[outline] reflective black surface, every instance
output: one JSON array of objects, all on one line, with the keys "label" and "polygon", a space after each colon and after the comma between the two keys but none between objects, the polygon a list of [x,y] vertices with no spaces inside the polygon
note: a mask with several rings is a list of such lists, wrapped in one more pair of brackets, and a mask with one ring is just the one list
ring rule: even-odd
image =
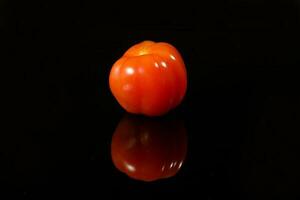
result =
[{"label": "reflective black surface", "polygon": [[[10,71],[2,74],[9,79],[4,81],[2,95],[6,109],[4,125],[9,127],[0,133],[1,168],[0,172],[1,192],[3,196],[40,199],[54,199],[58,197],[90,199],[102,199],[106,194],[110,197],[129,198],[133,197],[148,198],[162,196],[207,199],[258,199],[299,197],[299,115],[300,111],[299,84],[299,27],[299,3],[295,1],[202,1],[189,4],[185,2],[148,2],[143,5],[126,2],[109,5],[100,2],[74,1],[70,4],[47,1],[0,1],[1,59],[1,68]],[[184,102],[166,117],[174,117],[184,122],[188,137],[188,150],[184,164],[176,176],[150,183],[133,180],[115,168],[111,159],[111,140],[116,127],[125,113],[110,93],[108,83],[108,74],[111,66],[128,47],[145,39],[170,42],[181,52],[186,63],[188,75],[188,90]]]}]

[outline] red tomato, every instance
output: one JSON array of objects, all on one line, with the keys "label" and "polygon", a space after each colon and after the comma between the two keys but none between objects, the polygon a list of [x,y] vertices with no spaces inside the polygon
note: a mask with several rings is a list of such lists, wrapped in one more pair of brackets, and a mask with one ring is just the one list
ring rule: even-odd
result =
[{"label": "red tomato", "polygon": [[112,67],[109,78],[109,82],[112,93],[122,107],[126,110],[131,113],[148,115],[149,116],[157,116],[162,115],[179,105],[185,95],[187,87],[187,75],[185,65],[179,52],[170,44],[161,42],[157,43],[150,41],[145,41],[131,47],[125,53]]},{"label": "red tomato", "polygon": [[186,156],[187,148],[187,140],[186,131],[182,123],[177,121],[164,121],[164,122],[140,118],[135,118],[131,116],[123,118],[117,127],[112,138],[111,151],[112,160],[117,169],[134,179],[145,181],[153,181],[174,176],[178,172],[182,165]]}]

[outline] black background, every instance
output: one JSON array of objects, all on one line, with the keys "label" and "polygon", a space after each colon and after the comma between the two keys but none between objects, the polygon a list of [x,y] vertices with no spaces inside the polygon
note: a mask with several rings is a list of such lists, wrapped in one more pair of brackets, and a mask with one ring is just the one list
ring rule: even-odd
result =
[{"label": "black background", "polygon": [[[139,197],[144,198],[158,197],[163,194],[171,198],[181,196],[190,200],[194,194],[199,199],[261,199],[277,197],[297,196],[299,192],[299,121],[300,108],[299,97],[299,65],[300,42],[299,19],[300,3],[296,1],[257,1],[235,0],[227,1],[215,0],[190,3],[186,1],[159,2],[151,1],[129,2],[73,1],[68,3],[49,1],[7,1],[0,1],[1,58],[1,69],[8,69],[9,79],[4,85],[3,99],[7,100],[5,118],[10,120],[9,131],[2,131],[0,138],[1,165],[0,176],[2,194],[12,197],[44,199],[62,197],[81,197],[85,199],[102,199],[105,195],[123,198]],[[110,159],[110,141],[115,128],[125,113],[109,92],[108,79],[110,67],[130,46],[144,40],[165,41],[177,47],[185,60],[188,73],[188,90],[184,101],[172,114],[185,121],[189,139],[187,160],[178,175],[169,179],[151,183],[145,183],[132,180],[116,170]]]}]

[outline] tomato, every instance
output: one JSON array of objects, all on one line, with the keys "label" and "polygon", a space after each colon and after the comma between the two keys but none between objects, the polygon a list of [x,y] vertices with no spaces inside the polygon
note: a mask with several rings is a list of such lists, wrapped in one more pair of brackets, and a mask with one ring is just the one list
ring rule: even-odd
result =
[{"label": "tomato", "polygon": [[171,45],[167,43],[161,42],[156,43],[151,41],[144,41],[129,48],[121,58],[114,63],[110,72],[109,81],[111,91],[114,96],[122,107],[126,110],[131,113],[148,115],[149,116],[158,116],[166,113],[180,104],[185,95],[187,87],[187,75],[185,65],[179,52]]},{"label": "tomato", "polygon": [[144,118],[138,118],[131,116],[127,116],[120,121],[113,135],[111,145],[111,152],[112,160],[116,168],[130,177],[134,179],[145,181],[153,181],[174,176],[180,169],[185,159],[187,150],[187,138],[186,131],[182,123],[178,120],[164,121],[163,122]]}]

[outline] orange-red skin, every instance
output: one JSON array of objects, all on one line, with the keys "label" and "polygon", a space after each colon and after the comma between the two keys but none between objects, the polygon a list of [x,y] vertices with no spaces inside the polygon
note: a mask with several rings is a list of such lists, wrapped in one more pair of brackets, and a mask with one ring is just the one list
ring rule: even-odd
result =
[{"label": "orange-red skin", "polygon": [[163,115],[180,104],[185,95],[187,87],[187,75],[185,65],[181,56],[174,46],[167,43],[161,42],[156,43],[151,41],[145,41],[135,45],[128,49],[120,59],[116,61],[112,67],[109,78],[109,84],[112,93],[122,107],[128,112],[136,114],[141,114],[149,116],[158,116]]},{"label": "orange-red skin", "polygon": [[126,174],[131,178],[143,181],[154,181],[171,177],[175,175],[180,169],[185,159],[187,150],[187,138],[186,131],[182,123],[177,121],[166,122],[146,120],[147,119],[140,119],[129,117],[125,117],[119,124],[116,129],[112,138],[111,151],[112,160],[117,169]]}]

